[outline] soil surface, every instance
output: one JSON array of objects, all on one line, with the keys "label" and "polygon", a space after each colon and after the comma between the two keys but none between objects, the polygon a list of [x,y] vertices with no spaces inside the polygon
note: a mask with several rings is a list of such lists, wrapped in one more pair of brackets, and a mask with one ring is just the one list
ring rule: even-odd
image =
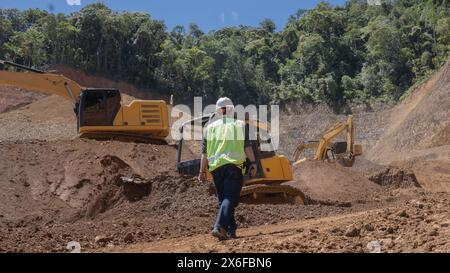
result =
[{"label": "soil surface", "polygon": [[122,247],[111,246],[98,250],[104,252],[353,252],[357,253],[382,252],[396,253],[403,252],[448,252],[450,248],[450,226],[449,218],[450,201],[447,194],[434,194],[422,196],[388,208],[357,212],[348,214],[342,214],[298,221],[290,221],[286,223],[241,229],[237,239],[219,242],[209,235],[198,235],[177,239],[168,239],[147,243],[143,243]]},{"label": "soil surface", "polygon": [[[174,163],[177,153],[176,146],[144,144],[77,139],[56,141],[18,141],[1,143],[2,156],[0,160],[0,194],[3,201],[0,205],[0,225],[3,236],[0,241],[1,251],[65,251],[66,244],[71,241],[79,241],[85,250],[95,249],[110,245],[121,246],[136,242],[145,242],[209,232],[214,219],[217,207],[216,198],[208,193],[209,184],[198,182],[195,178],[177,175]],[[362,200],[345,199],[345,203],[319,202],[306,206],[260,204],[262,205],[241,204],[236,215],[238,223],[241,227],[246,227],[273,224],[296,219],[307,219],[383,207],[410,199],[411,193],[391,192],[381,198]],[[381,187],[372,182],[374,188]]]},{"label": "soil surface", "polygon": [[47,95],[28,91],[15,87],[10,86],[6,86],[0,85],[0,113],[2,113],[17,109],[43,98]]}]

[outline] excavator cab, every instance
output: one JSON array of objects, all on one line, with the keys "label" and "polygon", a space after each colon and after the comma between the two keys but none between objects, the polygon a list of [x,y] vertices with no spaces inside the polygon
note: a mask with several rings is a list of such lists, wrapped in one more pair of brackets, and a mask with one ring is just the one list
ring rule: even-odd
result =
[{"label": "excavator cab", "polygon": [[112,126],[115,118],[121,107],[121,96],[118,89],[86,89],[81,92],[79,106],[78,104],[77,114],[79,123],[79,127],[88,126]]}]

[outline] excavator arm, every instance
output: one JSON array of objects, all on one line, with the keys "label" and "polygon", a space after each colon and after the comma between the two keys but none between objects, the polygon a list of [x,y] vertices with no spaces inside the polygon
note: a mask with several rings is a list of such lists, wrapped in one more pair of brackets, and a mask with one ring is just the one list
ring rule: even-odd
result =
[{"label": "excavator arm", "polygon": [[294,153],[294,165],[300,163],[307,158],[300,159],[302,152],[306,149],[315,149],[313,160],[323,160],[328,158],[327,153],[332,150],[335,144],[331,141],[342,133],[346,134],[347,141],[341,143],[347,146],[341,149],[345,150],[344,155],[345,156],[341,158],[345,165],[349,166],[353,165],[354,156],[362,154],[362,145],[354,145],[354,131],[353,120],[352,116],[348,116],[347,121],[345,122],[339,122],[335,124],[326,131],[322,136],[319,141],[313,141],[306,143],[302,142],[298,144]]},{"label": "excavator arm", "polygon": [[69,100],[75,105],[79,100],[80,95],[83,89],[78,83],[62,75],[42,71],[6,61],[0,60],[0,64],[11,66],[27,71],[25,72],[20,72],[0,70],[0,84],[15,86],[21,88],[35,91],[49,94],[53,94],[61,96]]},{"label": "excavator arm", "polygon": [[326,157],[326,153],[329,146],[332,140],[342,132],[346,131],[347,135],[347,152],[353,153],[354,132],[352,116],[349,116],[346,123],[338,123],[331,127],[321,138],[318,145],[314,159],[317,160],[322,160]]}]

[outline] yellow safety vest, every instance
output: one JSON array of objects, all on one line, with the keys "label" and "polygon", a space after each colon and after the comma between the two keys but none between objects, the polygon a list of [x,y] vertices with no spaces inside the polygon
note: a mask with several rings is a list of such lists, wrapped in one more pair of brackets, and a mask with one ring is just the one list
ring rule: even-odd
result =
[{"label": "yellow safety vest", "polygon": [[245,126],[244,122],[235,119],[224,117],[208,125],[206,132],[207,148],[208,168],[211,172],[220,167],[227,164],[234,164],[241,168],[246,159],[244,144],[245,133],[244,135]]}]

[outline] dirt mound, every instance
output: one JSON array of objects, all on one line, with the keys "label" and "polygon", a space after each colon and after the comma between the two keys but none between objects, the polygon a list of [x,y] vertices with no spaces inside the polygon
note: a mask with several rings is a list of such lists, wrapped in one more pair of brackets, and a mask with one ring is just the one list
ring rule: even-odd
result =
[{"label": "dirt mound", "polygon": [[419,157],[405,162],[394,162],[393,164],[402,168],[411,169],[414,173],[420,186],[424,188],[429,191],[438,192],[445,192],[450,193],[450,160],[433,160],[427,156],[423,157]]},{"label": "dirt mound", "polygon": [[76,119],[72,104],[68,101],[57,96],[49,96],[18,109],[4,113],[0,115],[0,141],[27,140],[48,140],[71,139],[77,136]]},{"label": "dirt mound", "polygon": [[369,176],[369,179],[379,185],[384,186],[395,188],[421,187],[413,171],[409,169],[405,169],[394,167],[388,167],[383,171],[375,173]]},{"label": "dirt mound", "polygon": [[367,154],[367,158],[373,161],[385,164],[395,161],[402,161],[413,158],[417,153],[426,154],[430,148],[441,147],[441,149],[449,149],[450,141],[450,112],[447,110],[450,109],[450,59],[440,71],[419,87],[400,104],[392,112],[387,128],[377,144]]},{"label": "dirt mound", "polygon": [[[107,155],[100,160],[100,163],[103,168],[102,176],[104,183],[97,187],[98,192],[90,192],[92,197],[82,213],[79,214],[82,216],[87,216],[93,218],[99,214],[113,208],[118,203],[123,201],[136,202],[149,195],[151,191],[151,181],[144,179],[139,175],[137,175],[129,165],[118,157]],[[83,179],[74,187],[81,188],[85,182],[89,183],[91,181]]]},{"label": "dirt mound", "polygon": [[127,179],[137,180],[143,177],[153,177],[168,171],[176,172],[173,161],[177,153],[175,147],[164,145],[142,144],[77,139],[72,141],[47,142],[41,141],[7,142],[2,144],[2,156],[0,160],[0,167],[4,175],[0,179],[3,189],[14,185],[16,190],[30,195],[32,199],[39,200],[57,198],[65,202],[69,208],[79,209],[85,206],[98,194],[102,193],[109,184],[125,185]]},{"label": "dirt mound", "polygon": [[5,86],[1,85],[0,88],[0,113],[7,112],[16,109],[20,108],[33,102],[43,98],[48,95],[28,91],[18,88],[9,86]]},{"label": "dirt mound", "polygon": [[306,196],[314,202],[323,203],[332,203],[343,204],[351,202],[367,202],[375,199],[382,192],[382,188],[369,180],[363,175],[348,168],[343,167],[337,164],[333,164],[319,161],[306,161],[294,167],[294,173],[295,181],[285,183],[300,189]]}]

